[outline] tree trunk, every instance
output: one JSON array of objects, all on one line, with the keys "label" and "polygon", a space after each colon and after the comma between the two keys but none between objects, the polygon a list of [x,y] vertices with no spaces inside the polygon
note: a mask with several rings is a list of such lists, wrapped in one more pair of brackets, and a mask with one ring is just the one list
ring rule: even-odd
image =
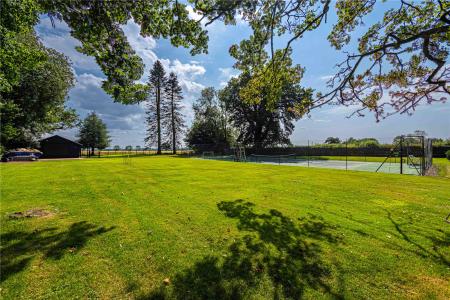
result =
[{"label": "tree trunk", "polygon": [[175,126],[174,103],[174,99],[173,90],[172,93],[171,105],[172,129],[172,144],[173,154],[176,154],[176,130]]},{"label": "tree trunk", "polygon": [[160,121],[161,121],[160,117],[160,113],[161,95],[160,91],[161,87],[159,85],[157,88],[156,94],[157,93],[156,97],[157,119],[157,154],[161,154],[161,126]]},{"label": "tree trunk", "polygon": [[255,123],[255,127],[254,138],[253,143],[254,141],[254,149],[256,154],[261,154],[260,150],[262,149],[261,139],[262,131],[262,126],[260,123],[256,122]]}]

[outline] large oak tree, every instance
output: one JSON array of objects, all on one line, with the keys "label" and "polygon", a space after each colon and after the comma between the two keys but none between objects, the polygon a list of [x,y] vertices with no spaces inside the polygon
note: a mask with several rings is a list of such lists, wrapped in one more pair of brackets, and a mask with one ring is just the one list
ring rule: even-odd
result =
[{"label": "large oak tree", "polygon": [[[263,54],[257,63],[238,61],[242,72],[238,77],[230,80],[227,85],[219,94],[221,100],[224,104],[232,125],[238,131],[237,142],[254,148],[258,150],[267,146],[284,145],[290,145],[290,136],[294,129],[294,121],[299,119],[301,115],[297,109],[305,103],[310,103],[312,91],[309,89],[305,89],[300,86],[301,75],[303,71],[297,64],[293,66],[290,57],[284,58],[283,63],[275,67],[268,60],[267,55]],[[238,51],[243,52],[250,52],[252,51],[241,47]]]}]

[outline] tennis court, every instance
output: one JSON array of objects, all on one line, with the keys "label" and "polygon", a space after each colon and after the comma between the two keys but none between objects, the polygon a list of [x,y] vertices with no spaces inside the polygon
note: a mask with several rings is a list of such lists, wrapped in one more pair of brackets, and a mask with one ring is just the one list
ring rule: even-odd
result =
[{"label": "tennis court", "polygon": [[[378,168],[378,172],[387,173],[400,174],[400,163],[389,160],[382,165],[381,162],[352,161],[309,158],[301,157],[294,155],[249,155],[245,161],[249,163],[258,163],[302,167],[325,168],[360,171],[376,172]],[[414,165],[403,163],[403,174],[419,175],[419,167]],[[203,157],[206,159],[210,159],[230,161],[234,161],[234,156],[231,155],[227,156],[213,156]]]}]

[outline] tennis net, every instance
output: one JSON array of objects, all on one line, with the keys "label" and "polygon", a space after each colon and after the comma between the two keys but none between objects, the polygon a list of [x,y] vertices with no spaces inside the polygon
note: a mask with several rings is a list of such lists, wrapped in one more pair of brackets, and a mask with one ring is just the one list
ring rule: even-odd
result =
[{"label": "tennis net", "polygon": [[286,163],[293,162],[297,161],[296,156],[296,154],[278,155],[266,155],[252,154],[248,156],[248,161],[255,162],[260,162],[281,163]]}]

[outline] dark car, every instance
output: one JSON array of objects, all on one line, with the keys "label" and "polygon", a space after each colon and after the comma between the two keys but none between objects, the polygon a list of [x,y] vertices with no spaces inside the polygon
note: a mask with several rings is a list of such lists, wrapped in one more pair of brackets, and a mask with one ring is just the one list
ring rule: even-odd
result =
[{"label": "dark car", "polygon": [[30,151],[28,150],[13,150],[5,153],[1,158],[2,162],[17,161],[34,161],[38,159],[42,156],[43,153],[39,151],[35,150]]}]

